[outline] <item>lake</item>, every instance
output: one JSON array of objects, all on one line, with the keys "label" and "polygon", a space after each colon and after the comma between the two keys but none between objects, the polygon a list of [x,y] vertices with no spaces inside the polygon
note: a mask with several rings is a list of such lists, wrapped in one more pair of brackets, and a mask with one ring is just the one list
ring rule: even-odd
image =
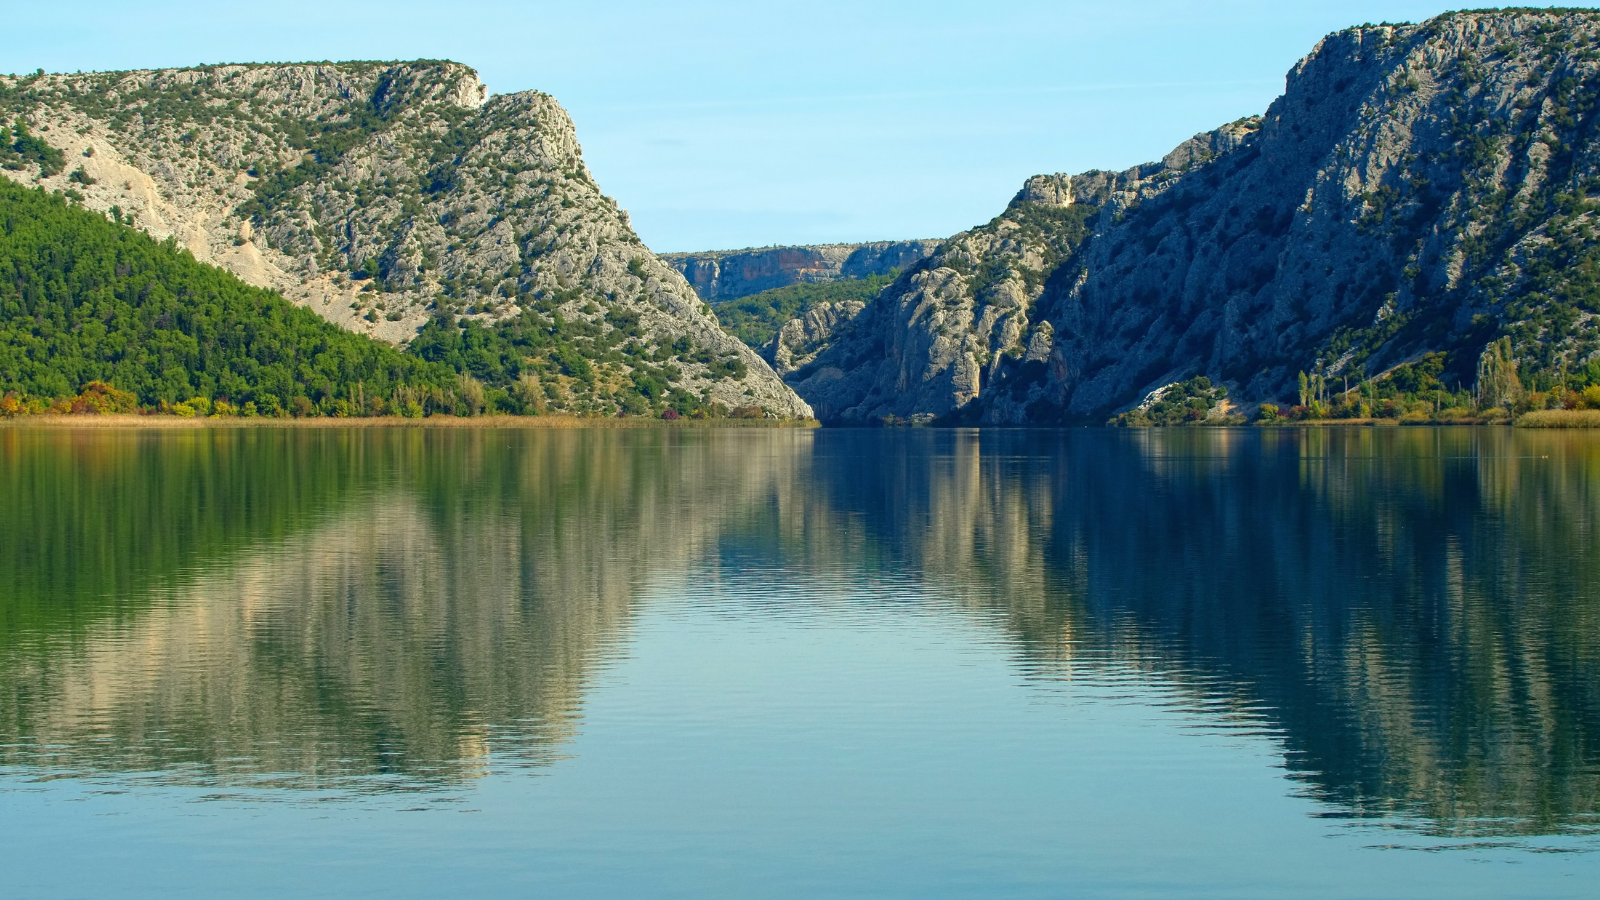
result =
[{"label": "lake", "polygon": [[1600,434],[1495,428],[1063,430],[545,430],[397,429],[32,430],[0,429],[0,825],[5,895],[23,897],[1036,897],[1593,897],[1600,873]]}]

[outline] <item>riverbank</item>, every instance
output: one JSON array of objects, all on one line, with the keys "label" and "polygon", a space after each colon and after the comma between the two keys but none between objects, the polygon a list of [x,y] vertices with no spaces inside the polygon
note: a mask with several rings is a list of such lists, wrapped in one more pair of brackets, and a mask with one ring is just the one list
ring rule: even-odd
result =
[{"label": "riverbank", "polygon": [[[1514,426],[1520,428],[1560,428],[1569,429],[1600,428],[1600,410],[1589,409],[1575,410],[1558,409],[1530,411],[1513,419],[1503,416],[1484,418],[1461,417],[1457,418],[1438,417],[1420,418],[1370,418],[1278,420],[1251,422],[1247,427],[1272,429],[1285,428],[1374,427],[1378,428],[1405,427]],[[1214,425],[1206,423],[1201,427],[1240,427],[1240,424]],[[1170,426],[1130,426],[1135,427],[1174,427]]]},{"label": "riverbank", "polygon": [[1252,427],[1276,428],[1291,427],[1336,427],[1351,426],[1374,427],[1411,427],[1428,426],[1441,427],[1506,425],[1512,424],[1510,419],[1502,417],[1487,419],[1462,417],[1458,418],[1383,418],[1372,417],[1368,418],[1281,420],[1251,423]]},{"label": "riverbank", "polygon": [[641,417],[613,418],[563,416],[492,416],[472,417],[432,416],[421,418],[387,417],[338,418],[334,417],[283,418],[269,417],[233,417],[191,418],[161,415],[106,414],[27,415],[0,421],[0,428],[130,428],[153,429],[256,428],[512,428],[530,429],[551,428],[629,429],[640,428],[814,428],[820,425],[814,420],[755,419],[734,418],[669,420]]},{"label": "riverbank", "polygon": [[1517,427],[1528,428],[1600,428],[1600,410],[1589,409],[1579,410],[1542,410],[1528,412],[1518,418],[1515,423]]}]

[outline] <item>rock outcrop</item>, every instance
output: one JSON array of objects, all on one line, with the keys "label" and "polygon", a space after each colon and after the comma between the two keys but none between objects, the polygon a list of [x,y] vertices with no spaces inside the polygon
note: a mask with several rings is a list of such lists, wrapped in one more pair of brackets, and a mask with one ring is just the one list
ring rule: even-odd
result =
[{"label": "rock outcrop", "polygon": [[701,297],[709,301],[734,299],[793,284],[820,283],[888,274],[897,269],[906,269],[925,258],[940,244],[932,240],[903,241],[779,247],[699,253],[665,254],[661,257],[684,275]]},{"label": "rock outcrop", "polygon": [[842,324],[850,322],[867,306],[858,300],[838,303],[823,303],[813,307],[802,316],[787,322],[763,349],[762,354],[780,376],[784,376],[812,362],[820,351],[828,346],[837,328]]},{"label": "rock outcrop", "polygon": [[60,171],[13,154],[4,161],[8,178],[58,191],[178,244],[256,285],[272,288],[347,328],[400,344],[439,311],[491,325],[537,308],[556,329],[577,329],[601,342],[622,321],[639,348],[608,362],[590,390],[627,377],[640,353],[667,364],[673,386],[731,407],[757,405],[785,417],[810,413],[755,352],[724,332],[684,278],[643,246],[614,200],[602,194],[584,163],[571,121],[552,97],[535,91],[491,97],[472,70],[457,63],[426,62],[215,66],[178,70],[0,77],[0,108],[66,157]]},{"label": "rock outcrop", "polygon": [[1364,26],[1330,35],[1289,73],[1286,92],[1265,113],[1190,140],[1160,161],[1121,172],[1035,177],[994,222],[949,239],[847,323],[834,328],[826,345],[786,377],[825,419],[852,423],[921,415],[997,423],[1100,421],[1177,381],[1205,374],[1245,403],[1290,397],[1299,371],[1355,382],[1431,352],[1447,353],[1446,383],[1471,385],[1484,347],[1508,336],[1524,383],[1552,380],[1600,360],[1600,248],[1594,237],[1600,202],[1600,13],[1573,10],[1448,13],[1420,25]]}]

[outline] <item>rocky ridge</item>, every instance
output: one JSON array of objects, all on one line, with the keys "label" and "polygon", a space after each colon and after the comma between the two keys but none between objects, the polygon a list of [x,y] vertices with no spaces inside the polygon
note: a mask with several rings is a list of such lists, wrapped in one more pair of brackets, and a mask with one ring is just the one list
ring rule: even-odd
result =
[{"label": "rocky ridge", "polygon": [[1286,92],[1266,112],[1186,142],[1161,161],[1122,172],[1034,177],[995,221],[951,238],[856,314],[783,329],[765,355],[807,359],[786,376],[826,421],[866,422],[895,417],[1007,423],[1103,420],[1184,379],[1205,375],[1248,404],[1290,397],[1299,371],[1353,384],[1435,351],[1447,354],[1445,384],[1472,385],[1484,349],[1507,336],[1524,385],[1555,383],[1600,359],[1600,251],[1594,229],[1600,191],[1596,103],[1600,96],[1600,14],[1586,10],[1448,13],[1418,25],[1361,26],[1328,36],[1288,74]]},{"label": "rocky ridge", "polygon": [[6,177],[55,191],[184,246],[199,259],[229,269],[250,283],[271,288],[348,329],[404,344],[432,317],[443,314],[490,326],[532,313],[553,332],[575,329],[592,338],[595,360],[579,375],[553,362],[531,365],[529,375],[559,409],[601,413],[615,406],[609,399],[651,360],[675,388],[729,407],[758,406],[780,416],[804,416],[810,411],[744,344],[725,334],[683,277],[643,246],[614,200],[602,194],[585,165],[571,121],[552,97],[535,91],[490,97],[472,69],[450,62],[206,66],[194,69],[0,77],[0,113],[65,155],[59,171],[14,153],[4,160]]},{"label": "rocky ridge", "polygon": [[905,269],[925,258],[937,248],[939,242],[932,240],[773,247],[742,250],[662,254],[662,258],[684,275],[700,296],[709,301],[734,299],[789,285],[804,283],[822,283],[887,274],[897,269]]}]

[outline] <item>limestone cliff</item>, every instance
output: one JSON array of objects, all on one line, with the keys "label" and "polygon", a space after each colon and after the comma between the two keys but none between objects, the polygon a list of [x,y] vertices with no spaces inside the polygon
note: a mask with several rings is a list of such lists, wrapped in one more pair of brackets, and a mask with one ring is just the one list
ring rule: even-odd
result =
[{"label": "limestone cliff", "polygon": [[684,275],[701,297],[709,301],[734,299],[793,284],[820,283],[888,274],[897,269],[905,269],[925,258],[937,247],[939,242],[930,240],[776,247],[700,253],[663,254],[662,258]]},{"label": "limestone cliff", "polygon": [[787,377],[827,420],[848,421],[941,416],[996,423],[1098,421],[1181,379],[1204,374],[1249,402],[1289,397],[1298,371],[1358,380],[1433,351],[1447,353],[1446,383],[1471,385],[1484,347],[1509,336],[1524,383],[1556,379],[1600,359],[1600,250],[1594,230],[1599,197],[1600,13],[1511,10],[1446,14],[1419,25],[1365,26],[1330,35],[1289,73],[1286,92],[1265,113],[1188,141],[1160,162],[1120,172],[1034,177],[995,221],[950,239],[848,322],[834,324],[821,351]]},{"label": "limestone cliff", "polygon": [[579,389],[595,394],[574,409],[626,381],[642,357],[662,364],[674,387],[731,406],[758,405],[783,416],[810,412],[751,349],[724,333],[684,279],[643,246],[614,200],[602,194],[585,165],[571,121],[552,97],[535,91],[490,97],[472,69],[451,62],[421,62],[211,66],[192,69],[0,78],[0,110],[18,141],[40,139],[65,155],[65,166],[50,166],[14,151],[2,161],[7,177],[59,191],[180,245],[260,286],[273,288],[344,327],[399,344],[409,340],[429,317],[441,311],[491,325],[536,309],[551,329],[578,329],[617,358],[594,359],[600,373],[579,386],[557,371],[564,396]]}]

